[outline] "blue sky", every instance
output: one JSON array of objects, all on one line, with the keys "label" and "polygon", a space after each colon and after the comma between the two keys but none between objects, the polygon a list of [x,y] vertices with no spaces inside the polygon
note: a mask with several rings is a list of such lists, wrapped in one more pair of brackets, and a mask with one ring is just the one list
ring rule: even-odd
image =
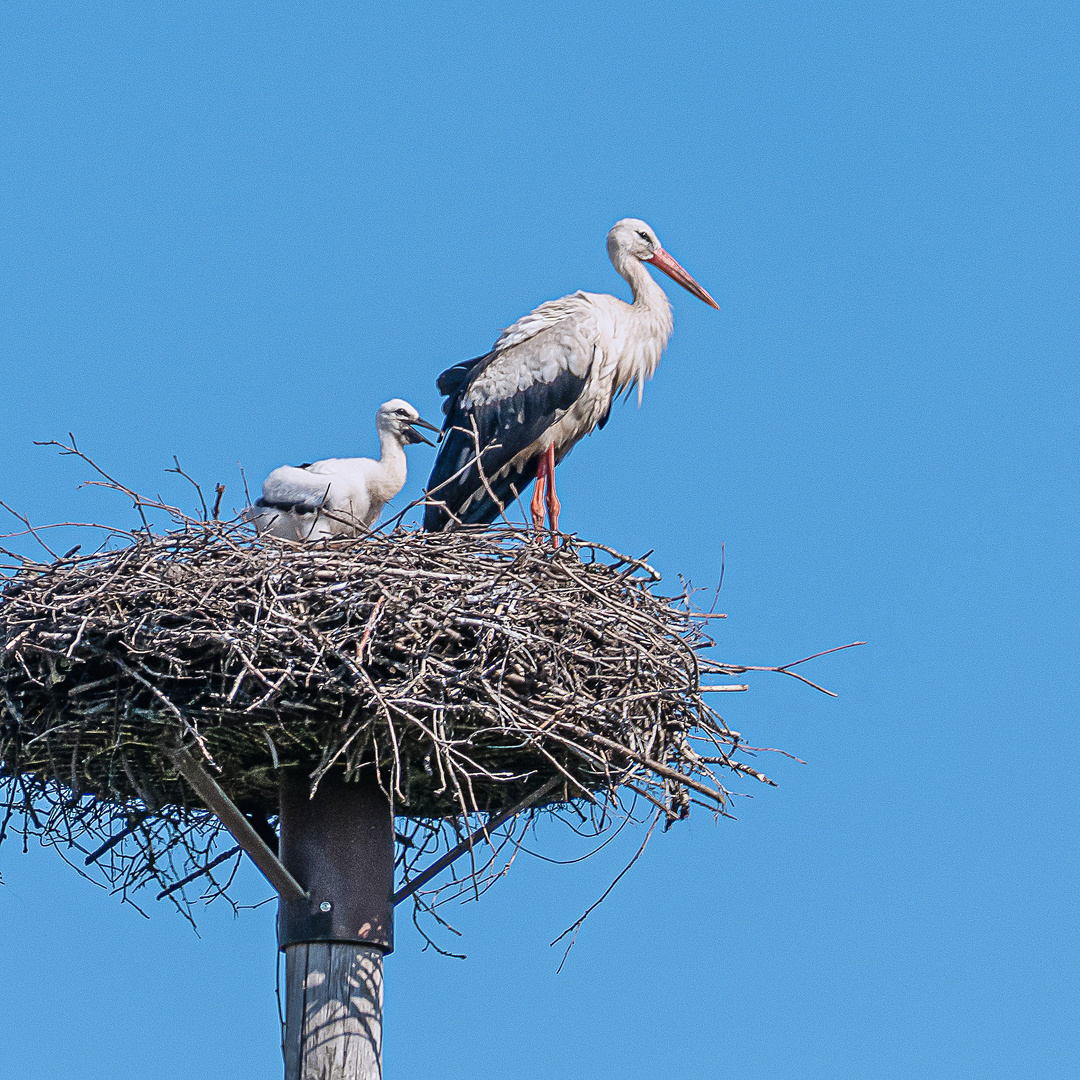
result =
[{"label": "blue sky", "polygon": [[[630,3],[479,5],[21,3],[0,13],[0,497],[38,520],[127,519],[125,506],[77,485],[86,472],[31,443],[67,433],[135,488],[186,498],[164,471],[173,460],[240,506],[239,461],[254,482],[279,463],[374,450],[373,410],[395,395],[438,417],[434,377],[541,301],[581,288],[627,294],[605,257],[604,233],[619,216],[640,215],[722,305],[716,313],[672,285],[676,334],[640,411],[628,402],[559,469],[565,528],[653,559],[669,578],[714,587],[726,551],[718,657],[775,664],[859,638],[868,646],[817,661],[811,673],[841,694],[833,701],[778,676],[760,676],[724,713],[754,743],[787,748],[807,762],[767,761],[779,789],[748,789],[736,822],[695,818],[660,837],[586,925],[563,973],[548,942],[594,900],[640,842],[634,835],[576,868],[525,860],[480,904],[452,913],[469,960],[433,957],[403,919],[387,970],[386,1075],[461,1077],[1074,1077],[1080,1064],[1078,790],[1077,287],[1080,13],[1069,3]],[[205,912],[198,937],[160,904],[147,922],[46,853],[5,844],[0,861],[0,1078],[251,1078],[278,1075],[273,909]],[[405,502],[425,478],[431,451],[417,447]],[[268,893],[253,870],[244,884],[254,902]],[[547,831],[543,850],[565,855],[566,839]]]}]

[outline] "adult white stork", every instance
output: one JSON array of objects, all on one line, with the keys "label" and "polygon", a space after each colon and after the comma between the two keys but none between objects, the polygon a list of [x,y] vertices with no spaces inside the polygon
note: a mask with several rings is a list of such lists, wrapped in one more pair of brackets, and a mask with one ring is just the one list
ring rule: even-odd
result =
[{"label": "adult white stork", "polygon": [[[491,352],[443,371],[436,384],[446,399],[442,444],[429,483],[424,528],[436,532],[456,523],[486,523],[497,517],[535,477],[531,513],[536,529],[543,527],[545,504],[552,533],[557,535],[560,506],[555,490],[554,468],[583,436],[606,424],[615,397],[636,383],[639,406],[645,380],[653,376],[674,327],[669,299],[645,268],[648,262],[715,309],[718,304],[662,247],[653,230],[640,219],[620,220],[608,233],[607,250],[614,267],[628,281],[634,298],[631,304],[612,296],[581,292],[545,303],[502,332]],[[483,475],[477,469],[478,448]]]},{"label": "adult white stork", "polygon": [[415,428],[419,426],[435,432],[440,429],[421,418],[415,408],[402,399],[393,399],[381,405],[375,415],[382,456],[377,461],[369,458],[333,458],[297,466],[283,466],[274,470],[263,483],[262,496],[249,513],[260,534],[268,533],[296,541],[315,540],[331,536],[356,535],[374,524],[386,503],[402,489],[408,475],[404,446],[418,442],[435,445]]}]

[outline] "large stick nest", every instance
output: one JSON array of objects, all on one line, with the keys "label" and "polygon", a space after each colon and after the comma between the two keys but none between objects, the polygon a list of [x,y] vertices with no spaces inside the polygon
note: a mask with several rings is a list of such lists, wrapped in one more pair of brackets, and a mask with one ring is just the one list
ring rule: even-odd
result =
[{"label": "large stick nest", "polygon": [[404,830],[400,872],[405,878],[432,853],[544,786],[546,809],[570,808],[588,833],[607,829],[630,799],[672,821],[686,816],[695,801],[723,813],[727,800],[722,773],[764,777],[739,757],[740,739],[705,701],[702,675],[731,675],[747,669],[706,660],[708,616],[695,616],[686,590],[674,598],[654,591],[659,576],[646,563],[569,537],[556,550],[509,526],[428,535],[406,529],[307,546],[253,537],[244,525],[185,519],[175,532],[133,532],[121,548],[44,563],[22,560],[0,593],[0,813],[50,842],[86,853],[125,896],[150,883],[167,890],[222,856],[215,821],[179,778],[166,750],[187,743],[244,812],[263,823],[277,816],[278,769],[293,765],[307,770],[314,787],[327,769],[375,764]]}]

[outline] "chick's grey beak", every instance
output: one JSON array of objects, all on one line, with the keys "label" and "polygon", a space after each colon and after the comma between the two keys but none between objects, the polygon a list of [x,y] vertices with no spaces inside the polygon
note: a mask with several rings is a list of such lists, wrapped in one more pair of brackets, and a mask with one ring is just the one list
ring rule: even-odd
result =
[{"label": "chick's grey beak", "polygon": [[410,421],[408,430],[412,441],[422,442],[430,446],[434,447],[436,444],[415,429],[418,426],[437,433],[440,429],[419,417]]}]

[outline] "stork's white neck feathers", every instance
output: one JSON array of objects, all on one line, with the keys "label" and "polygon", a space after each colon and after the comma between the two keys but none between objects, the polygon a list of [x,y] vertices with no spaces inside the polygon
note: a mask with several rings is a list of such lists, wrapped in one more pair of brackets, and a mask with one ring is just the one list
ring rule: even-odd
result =
[{"label": "stork's white neck feathers", "polygon": [[612,262],[618,272],[627,280],[633,295],[633,304],[629,306],[629,318],[625,338],[625,347],[620,355],[616,378],[616,393],[637,382],[639,407],[642,399],[644,383],[654,375],[673,330],[673,318],[671,305],[665,292],[653,278],[641,260],[617,248],[611,255]]}]

